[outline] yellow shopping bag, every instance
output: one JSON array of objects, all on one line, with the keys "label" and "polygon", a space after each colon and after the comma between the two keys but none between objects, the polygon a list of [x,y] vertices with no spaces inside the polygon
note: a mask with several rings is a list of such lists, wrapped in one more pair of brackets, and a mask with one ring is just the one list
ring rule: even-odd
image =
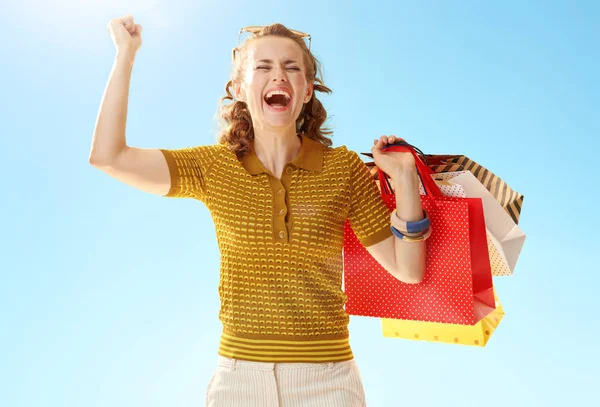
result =
[{"label": "yellow shopping bag", "polygon": [[474,325],[464,325],[394,319],[382,318],[382,329],[384,337],[439,342],[484,347],[504,316],[504,309],[495,294],[496,307],[494,311]]}]

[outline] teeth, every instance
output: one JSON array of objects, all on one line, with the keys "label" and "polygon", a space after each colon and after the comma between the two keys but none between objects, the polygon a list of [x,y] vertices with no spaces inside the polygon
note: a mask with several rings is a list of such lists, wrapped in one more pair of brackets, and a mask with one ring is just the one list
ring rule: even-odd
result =
[{"label": "teeth", "polygon": [[289,93],[283,90],[275,90],[271,91],[264,97],[268,99],[274,95],[282,95],[286,96],[287,99],[291,99],[291,97]]}]

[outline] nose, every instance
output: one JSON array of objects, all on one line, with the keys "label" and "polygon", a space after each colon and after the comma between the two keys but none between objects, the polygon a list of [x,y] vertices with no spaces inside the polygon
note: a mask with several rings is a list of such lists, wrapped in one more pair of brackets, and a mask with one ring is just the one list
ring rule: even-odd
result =
[{"label": "nose", "polygon": [[285,69],[282,67],[278,67],[274,69],[273,70],[273,81],[276,82],[280,80],[283,82],[287,81]]}]

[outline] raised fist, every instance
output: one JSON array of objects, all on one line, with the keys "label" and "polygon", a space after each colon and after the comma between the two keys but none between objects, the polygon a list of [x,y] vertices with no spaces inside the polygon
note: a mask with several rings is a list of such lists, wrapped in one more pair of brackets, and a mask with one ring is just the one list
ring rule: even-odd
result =
[{"label": "raised fist", "polygon": [[127,14],[126,16],[114,19],[109,22],[107,28],[115,45],[118,52],[130,52],[134,54],[138,51],[141,46],[142,42],[141,34],[142,30],[142,26],[134,23],[133,16]]}]

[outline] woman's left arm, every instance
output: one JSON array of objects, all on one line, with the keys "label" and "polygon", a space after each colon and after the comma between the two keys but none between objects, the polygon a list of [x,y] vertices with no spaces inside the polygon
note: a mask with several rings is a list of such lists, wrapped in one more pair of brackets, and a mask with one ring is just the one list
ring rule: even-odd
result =
[{"label": "woman's left arm", "polygon": [[[376,165],[391,176],[395,189],[396,209],[397,216],[404,221],[411,222],[419,221],[424,218],[419,189],[419,180],[412,154],[408,153],[385,153],[382,149],[387,145],[403,140],[394,136],[383,136],[375,141],[372,151]],[[426,241],[408,242],[400,238],[393,236],[366,248],[369,252],[388,272],[401,281],[412,284],[421,282],[425,276],[426,256]]]}]

